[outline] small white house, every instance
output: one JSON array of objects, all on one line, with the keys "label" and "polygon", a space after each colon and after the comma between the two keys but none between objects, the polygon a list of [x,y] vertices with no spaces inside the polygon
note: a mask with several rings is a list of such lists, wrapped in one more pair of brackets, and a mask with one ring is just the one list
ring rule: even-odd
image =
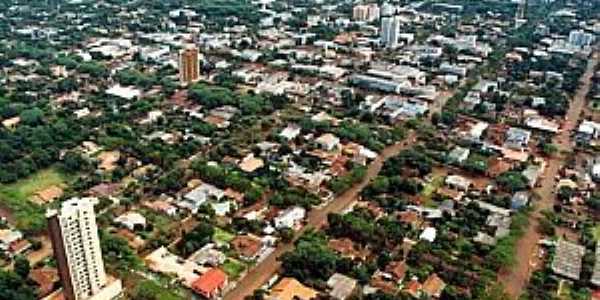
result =
[{"label": "small white house", "polygon": [[428,227],[424,229],[419,238],[421,239],[419,240],[425,240],[430,242],[434,242],[436,238],[437,234],[437,230],[433,227]]},{"label": "small white house", "polygon": [[334,135],[330,133],[327,133],[320,136],[320,137],[316,139],[317,144],[319,144],[324,150],[331,151],[335,149],[339,146],[340,142],[340,139]]},{"label": "small white house", "polygon": [[289,228],[293,228],[298,224],[304,219],[306,215],[306,211],[303,207],[295,206],[287,209],[279,214],[279,216],[274,219],[274,224],[277,229]]},{"label": "small white house", "polygon": [[470,149],[458,146],[457,146],[448,154],[448,158],[451,162],[462,163],[468,159],[470,153]]},{"label": "small white house", "polygon": [[121,215],[115,219],[115,222],[123,226],[132,231],[134,231],[137,229],[146,227],[146,220],[144,216],[136,212],[129,212],[122,215]]}]

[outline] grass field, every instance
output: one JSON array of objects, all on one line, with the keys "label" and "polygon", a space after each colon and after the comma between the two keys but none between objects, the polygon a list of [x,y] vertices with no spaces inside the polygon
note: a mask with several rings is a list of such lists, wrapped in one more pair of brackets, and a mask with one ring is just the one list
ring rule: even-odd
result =
[{"label": "grass field", "polygon": [[214,235],[213,236],[213,240],[218,244],[222,245],[227,244],[236,237],[232,234],[218,227],[215,227]]},{"label": "grass field", "polygon": [[245,271],[247,269],[246,268],[245,264],[239,261],[229,258],[228,258],[222,266],[222,269],[228,274],[229,278],[235,280],[239,278],[241,273]]},{"label": "grass field", "polygon": [[36,204],[32,203],[29,199],[37,192],[54,185],[59,185],[66,184],[69,180],[68,176],[64,175],[54,168],[50,168],[39,171],[31,176],[11,184],[4,185],[0,185],[0,202],[11,211],[17,224],[17,228],[28,231],[36,232],[42,230],[45,226],[44,208]]},{"label": "grass field", "polygon": [[443,185],[444,181],[444,177],[442,176],[435,176],[429,183],[424,186],[422,191],[421,194],[423,202],[423,205],[427,206],[431,206],[435,204],[433,203],[432,202],[432,198],[434,193],[437,189]]},{"label": "grass field", "polygon": [[596,241],[599,242],[600,242],[600,225],[597,225],[594,229],[593,234],[595,238]]}]

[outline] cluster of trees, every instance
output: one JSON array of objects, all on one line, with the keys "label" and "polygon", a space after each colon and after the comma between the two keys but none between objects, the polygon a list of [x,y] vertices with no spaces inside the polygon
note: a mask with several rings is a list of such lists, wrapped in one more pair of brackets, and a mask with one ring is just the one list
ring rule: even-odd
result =
[{"label": "cluster of trees", "polygon": [[189,98],[209,109],[219,107],[225,105],[230,105],[239,108],[242,114],[246,116],[250,115],[267,114],[283,107],[288,101],[285,96],[267,95],[245,94],[237,93],[228,88],[224,87],[209,86],[205,84],[196,84],[189,89]]},{"label": "cluster of trees", "polygon": [[364,190],[362,194],[367,197],[374,197],[378,195],[385,194],[395,195],[404,193],[411,195],[415,195],[421,191],[423,187],[420,183],[413,179],[404,177],[399,175],[389,176],[384,176],[382,175],[375,178],[369,186]]},{"label": "cluster of trees", "polygon": [[31,282],[28,278],[31,268],[29,261],[24,256],[17,256],[14,260],[14,271],[0,270],[0,299],[16,299],[20,300],[35,299],[35,288],[33,287]]},{"label": "cluster of trees", "polygon": [[382,174],[391,176],[401,174],[403,174],[406,168],[407,167],[418,172],[418,176],[421,177],[431,173],[433,165],[433,159],[427,155],[426,150],[419,147],[416,148],[405,150],[398,155],[387,160],[384,165]]},{"label": "cluster of trees", "polygon": [[528,185],[528,181],[526,177],[522,173],[515,171],[508,171],[501,174],[496,178],[496,182],[505,190],[510,192],[514,192],[523,190],[527,189]]},{"label": "cluster of trees", "polygon": [[275,206],[282,208],[286,208],[292,206],[301,206],[308,209],[312,206],[320,203],[320,199],[315,195],[301,189],[288,187],[281,190],[276,190],[273,195],[269,199],[269,204]]},{"label": "cluster of trees", "polygon": [[207,244],[211,242],[214,234],[214,229],[213,225],[205,221],[201,221],[193,230],[184,234],[181,240],[177,245],[177,249],[181,252],[182,255],[186,257],[190,255]]},{"label": "cluster of trees", "polygon": [[[20,114],[23,118],[23,124],[18,125],[16,129],[12,130],[0,129],[0,183],[9,183],[25,177],[33,173],[38,170],[49,166],[58,160],[59,152],[63,149],[75,146],[87,138],[88,129],[84,127],[81,123],[69,118],[59,118],[55,119],[51,122],[46,123],[42,121],[42,113],[37,109],[25,110]],[[2,106],[2,101],[0,101],[0,111]]]},{"label": "cluster of trees", "polygon": [[327,245],[327,237],[321,233],[313,232],[306,233],[297,240],[294,250],[283,254],[281,258],[283,271],[285,275],[294,277],[301,281],[321,280],[324,281],[326,280],[337,271],[341,258],[334,253]]},{"label": "cluster of trees", "polygon": [[338,176],[329,182],[329,186],[334,193],[337,194],[341,193],[347,190],[353,186],[353,185],[362,181],[366,174],[367,168],[363,166],[352,166],[350,171],[346,174],[342,176]]},{"label": "cluster of trees", "polygon": [[120,272],[129,272],[140,269],[143,264],[139,257],[136,254],[129,246],[128,242],[122,238],[114,235],[104,230],[100,230],[99,233],[101,248],[104,260],[108,266],[115,269]]},{"label": "cluster of trees", "polygon": [[192,162],[192,168],[199,177],[205,181],[215,185],[216,186],[222,188],[231,188],[237,191],[245,194],[245,201],[249,204],[254,203],[261,198],[265,190],[265,186],[257,181],[252,181],[239,171],[231,168],[227,168],[217,165],[213,165],[201,160]]},{"label": "cluster of trees", "polygon": [[159,82],[158,79],[147,75],[137,70],[133,69],[129,69],[127,70],[119,71],[114,77],[116,81],[122,85],[131,86],[129,85],[137,86],[142,88],[147,89]]}]

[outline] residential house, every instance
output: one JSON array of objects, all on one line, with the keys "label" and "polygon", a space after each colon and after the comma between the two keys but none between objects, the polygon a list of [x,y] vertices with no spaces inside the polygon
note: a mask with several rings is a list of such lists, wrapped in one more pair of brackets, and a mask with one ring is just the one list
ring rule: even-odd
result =
[{"label": "residential house", "polygon": [[[23,239],[23,233],[15,229],[0,229],[0,251],[7,251],[13,254],[19,254],[26,250],[30,246],[28,242]],[[26,244],[18,245],[23,242],[26,242]]]},{"label": "residential house", "polygon": [[419,299],[421,298],[422,292],[422,285],[418,280],[416,277],[413,277],[410,282],[407,283],[404,288],[404,292],[405,292],[414,298]]},{"label": "residential house", "polygon": [[432,243],[433,242],[435,241],[437,235],[437,231],[436,228],[432,227],[428,227],[423,230],[419,237],[420,240],[424,240]]},{"label": "residential house", "polygon": [[21,121],[20,117],[17,116],[17,117],[10,118],[2,121],[2,124],[5,128],[10,129],[15,129],[17,126]]},{"label": "residential house", "polygon": [[357,287],[357,280],[354,279],[339,273],[335,273],[328,279],[327,284],[328,288],[330,289],[329,294],[334,300],[345,300],[350,298],[355,291]]},{"label": "residential house", "polygon": [[167,275],[175,275],[178,279],[182,281],[184,286],[189,287],[199,278],[198,274],[202,274],[206,271],[205,267],[198,265],[194,260],[186,260],[170,252],[164,247],[160,247],[145,257],[144,259],[149,269],[154,272]]},{"label": "residential house", "polygon": [[208,265],[214,267],[220,266],[226,261],[227,257],[224,253],[215,248],[215,244],[210,243],[204,246],[190,257],[190,260],[196,261],[195,262],[200,265]]},{"label": "residential house", "polygon": [[330,239],[328,242],[328,247],[338,253],[343,257],[349,258],[354,260],[355,259],[359,259],[364,260],[368,255],[368,250],[360,249],[351,239],[345,238],[339,239]]},{"label": "residential house", "polygon": [[448,154],[448,158],[450,162],[458,163],[462,163],[468,159],[470,153],[470,149],[458,146],[457,146]]},{"label": "residential house", "polygon": [[385,273],[389,274],[392,280],[393,280],[398,283],[400,283],[404,280],[407,270],[407,266],[405,262],[401,261],[391,261],[385,268]]},{"label": "residential house", "polygon": [[282,132],[278,135],[289,141],[294,139],[299,135],[301,131],[301,127],[295,124],[288,124],[288,126],[282,130]]},{"label": "residential house", "polygon": [[185,195],[176,205],[189,210],[193,213],[196,213],[201,206],[208,201],[212,199],[219,201],[220,199],[224,197],[224,192],[220,189],[212,185],[206,183],[202,183],[202,184],[191,191]]},{"label": "residential house", "polygon": [[440,298],[442,293],[446,286],[446,284],[438,275],[434,273],[434,274],[430,275],[423,284],[422,287],[422,292],[426,294],[427,296],[435,298]]},{"label": "residential house", "polygon": [[526,169],[522,171],[522,175],[527,179],[529,187],[533,188],[537,184],[538,180],[544,172],[545,165],[546,164],[543,163],[539,164],[533,164],[529,165]]},{"label": "residential house", "polygon": [[458,175],[448,175],[445,180],[445,184],[449,186],[458,190],[465,191],[465,192],[469,190],[469,189],[472,185],[472,181],[462,176]]},{"label": "residential house", "polygon": [[119,216],[114,221],[122,226],[123,226],[131,231],[142,230],[147,227],[146,226],[146,218],[142,215],[140,213],[134,212],[128,212]]},{"label": "residential house", "polygon": [[525,191],[520,191],[515,193],[511,199],[511,209],[516,210],[518,210],[528,205],[529,201],[529,193]]},{"label": "residential house", "polygon": [[271,288],[269,296],[267,296],[266,300],[309,300],[314,299],[318,295],[317,291],[311,288],[305,286],[294,278],[289,278],[284,278]]},{"label": "residential house", "polygon": [[149,202],[144,202],[143,205],[157,212],[166,214],[167,215],[171,217],[176,216],[178,212],[178,210],[175,206],[168,202],[160,200],[155,200],[157,201]]},{"label": "residential house", "polygon": [[340,139],[334,135],[330,133],[327,133],[320,136],[320,137],[316,139],[316,143],[320,146],[325,150],[328,151],[332,151],[338,148],[340,144]]},{"label": "residential house", "polygon": [[42,298],[48,295],[54,291],[56,284],[58,284],[60,280],[57,268],[45,267],[40,268],[32,269],[29,274],[29,278],[37,285],[38,289],[38,293],[37,294],[38,298]]},{"label": "residential house", "polygon": [[196,281],[194,281],[191,287],[193,291],[207,299],[217,299],[226,286],[228,282],[228,277],[226,273],[221,270],[217,268],[211,268],[206,272],[201,275]]},{"label": "residential house", "polygon": [[274,226],[278,229],[289,228],[293,228],[301,222],[305,218],[306,214],[306,209],[298,206],[294,206],[287,209],[281,212],[274,220]]},{"label": "residential house", "polygon": [[263,167],[264,165],[264,161],[260,158],[256,158],[252,153],[250,154],[249,154],[240,162],[239,167],[241,170],[247,173],[251,173]]},{"label": "residential house", "polygon": [[522,150],[528,147],[529,141],[531,137],[531,132],[527,130],[521,129],[522,128],[510,127],[506,134],[506,138],[504,144],[505,147],[516,150]]}]

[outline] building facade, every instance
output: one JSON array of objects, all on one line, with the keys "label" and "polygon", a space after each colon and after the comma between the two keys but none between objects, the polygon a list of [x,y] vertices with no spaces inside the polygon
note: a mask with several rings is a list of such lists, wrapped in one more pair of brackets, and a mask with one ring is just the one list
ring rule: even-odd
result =
[{"label": "building facade", "polygon": [[378,5],[374,3],[370,4],[362,5],[356,5],[353,9],[353,19],[356,21],[371,22],[376,20],[379,19],[380,15],[380,10]]},{"label": "building facade", "polygon": [[184,84],[188,84],[198,80],[199,76],[200,69],[199,60],[199,54],[198,49],[194,47],[195,48],[187,48],[181,51],[179,55],[179,65],[180,81]]},{"label": "building facade", "polygon": [[569,43],[572,45],[579,47],[585,47],[590,46],[595,42],[595,38],[594,34],[585,32],[581,30],[574,30],[570,32],[569,37]]},{"label": "building facade", "polygon": [[47,216],[49,233],[52,244],[63,289],[64,299],[73,300],[94,299],[95,295],[100,294],[107,283],[107,278],[102,257],[93,204],[89,198],[74,198],[64,202],[59,210],[49,210]]},{"label": "building facade", "polygon": [[381,23],[380,40],[382,45],[387,48],[397,48],[399,39],[400,31],[400,18],[396,16],[386,16],[381,18]]}]

